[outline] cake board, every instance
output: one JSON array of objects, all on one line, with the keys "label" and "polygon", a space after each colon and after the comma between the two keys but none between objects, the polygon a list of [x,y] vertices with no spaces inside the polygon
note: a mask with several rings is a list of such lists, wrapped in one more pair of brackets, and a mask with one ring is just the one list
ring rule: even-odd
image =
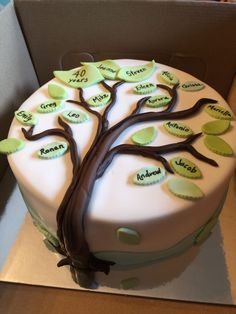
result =
[{"label": "cake board", "polygon": [[[107,276],[99,273],[98,278],[104,284],[92,292],[100,293],[120,294],[152,298],[221,304],[230,305],[236,305],[236,274],[234,268],[236,257],[233,244],[236,238],[236,233],[232,223],[236,219],[235,202],[236,197],[235,188],[236,176],[234,176],[230,184],[229,190],[220,221],[209,238],[200,246],[196,246],[185,253],[172,259],[148,266],[144,269],[137,269],[129,272],[113,271]],[[12,175],[8,173],[5,177],[6,182],[5,186],[12,189],[7,202],[0,205],[5,206],[0,219],[0,234],[5,243],[1,243],[0,264],[1,268],[0,281],[13,283],[78,290],[85,290],[72,281],[69,269],[65,267],[57,268],[55,264],[62,258],[46,249],[42,236],[33,225]],[[127,278],[135,278],[139,275],[139,288],[126,290],[119,288],[120,280]],[[169,268],[167,277],[164,270]]]}]

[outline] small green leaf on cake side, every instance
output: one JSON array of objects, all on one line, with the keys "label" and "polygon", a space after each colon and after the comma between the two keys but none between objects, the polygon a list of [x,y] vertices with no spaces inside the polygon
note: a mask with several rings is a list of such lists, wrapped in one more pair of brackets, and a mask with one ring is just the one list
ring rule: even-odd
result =
[{"label": "small green leaf on cake side", "polygon": [[204,108],[205,112],[206,112],[212,117],[218,119],[228,120],[232,120],[233,118],[233,116],[231,112],[227,109],[221,106],[213,104],[209,104]]},{"label": "small green leaf on cake side", "polygon": [[229,129],[230,125],[230,121],[226,120],[214,120],[216,121],[211,121],[206,123],[202,126],[202,130],[205,134],[212,135],[220,135],[224,133]]},{"label": "small green leaf on cake side", "polygon": [[19,139],[13,138],[6,138],[8,139],[1,140],[0,143],[0,153],[3,154],[10,154],[18,151],[23,149],[25,146],[25,142]]},{"label": "small green leaf on cake side", "polygon": [[179,137],[186,138],[187,138],[193,134],[193,132],[191,128],[185,124],[181,122],[173,121],[168,121],[163,124],[164,128],[171,134]]},{"label": "small green leaf on cake side", "polygon": [[97,67],[91,64],[87,64],[77,69],[65,71],[54,71],[54,76],[65,84],[73,88],[85,88],[98,83],[104,80],[104,78],[100,72],[97,68]]},{"label": "small green leaf on cake side", "polygon": [[226,141],[221,138],[217,136],[211,135],[207,135],[206,137],[205,135],[204,142],[205,146],[210,150],[215,153],[224,156],[233,156],[233,151],[231,147]]},{"label": "small green leaf on cake side", "polygon": [[60,100],[48,100],[40,104],[37,108],[37,112],[42,113],[50,113],[55,112],[63,108],[64,106],[64,102]]},{"label": "small green leaf on cake side", "polygon": [[36,125],[38,123],[38,119],[33,113],[23,110],[19,110],[15,112],[15,117],[18,121],[19,122],[24,125],[31,126]]},{"label": "small green leaf on cake side", "polygon": [[172,73],[168,71],[161,71],[160,76],[162,80],[168,84],[173,85],[177,84],[179,83],[179,79]]},{"label": "small green leaf on cake side", "polygon": [[62,100],[67,98],[68,96],[68,94],[66,90],[62,87],[58,85],[54,84],[49,84],[48,87],[48,92],[50,96],[51,97],[55,99],[57,99]]},{"label": "small green leaf on cake side", "polygon": [[46,145],[41,148],[38,152],[38,156],[43,159],[51,159],[59,157],[63,155],[67,152],[68,146],[69,145],[65,142],[60,141],[62,142],[57,141],[59,142],[53,142]]},{"label": "small green leaf on cake side", "polygon": [[155,95],[157,96],[153,96],[148,99],[145,103],[146,106],[154,108],[157,108],[165,106],[171,101],[171,97],[164,95]]},{"label": "small green leaf on cake side", "polygon": [[102,92],[104,93],[100,93],[93,96],[88,99],[87,103],[91,106],[95,107],[99,106],[103,106],[107,104],[109,101],[111,97],[111,93],[107,92]]},{"label": "small green leaf on cake side", "polygon": [[165,169],[161,167],[154,167],[149,166],[151,167],[145,167],[140,169],[133,177],[133,183],[139,185],[149,185],[157,183],[163,180],[166,174]]},{"label": "small green leaf on cake side", "polygon": [[182,84],[181,84],[180,88],[185,91],[189,91],[191,92],[195,91],[199,91],[203,89],[204,87],[205,89],[205,85],[203,83],[196,81],[188,81],[186,82]]},{"label": "small green leaf on cake side", "polygon": [[146,145],[154,141],[157,135],[157,130],[153,127],[149,127],[140,130],[134,133],[131,138],[134,143],[138,145]]},{"label": "small green leaf on cake side", "polygon": [[188,180],[177,178],[172,178],[174,179],[170,179],[167,184],[168,186],[169,191],[175,195],[181,198],[188,200],[200,199],[201,198],[205,195],[204,194],[198,186],[194,183]]},{"label": "small green leaf on cake side", "polygon": [[150,82],[145,82],[147,83],[144,83],[137,85],[133,88],[134,92],[138,94],[147,94],[151,93],[157,89],[157,88],[156,84],[154,84]]},{"label": "small green leaf on cake side", "polygon": [[127,66],[120,69],[117,76],[118,79],[123,80],[127,82],[137,82],[145,80],[151,77],[156,67],[155,61],[154,60],[151,62],[143,65],[135,66]]},{"label": "small green leaf on cake side", "polygon": [[141,241],[141,237],[139,233],[135,230],[127,227],[121,227],[116,230],[116,232],[117,238],[123,243],[131,245],[138,245]]},{"label": "small green leaf on cake side", "polygon": [[74,124],[81,123],[82,123],[89,120],[89,116],[84,112],[77,110],[65,110],[67,111],[63,111],[62,116],[65,120],[71,123],[76,123]]},{"label": "small green leaf on cake side", "polygon": [[173,157],[170,161],[170,164],[173,170],[180,175],[191,179],[197,179],[202,177],[202,174],[199,168],[191,161],[186,158],[179,156],[174,158]]},{"label": "small green leaf on cake side", "polygon": [[105,61],[93,62],[82,62],[82,65],[92,64],[93,65],[97,67],[97,68],[101,73],[104,78],[112,80],[115,80],[118,72],[120,69],[119,65],[114,61],[112,60],[103,60]]}]

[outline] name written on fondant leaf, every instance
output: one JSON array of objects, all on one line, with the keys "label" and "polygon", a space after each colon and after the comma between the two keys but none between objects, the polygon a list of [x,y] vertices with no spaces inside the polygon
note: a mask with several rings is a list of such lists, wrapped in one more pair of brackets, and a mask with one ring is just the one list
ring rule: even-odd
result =
[{"label": "name written on fondant leaf", "polygon": [[30,112],[22,110],[18,110],[20,111],[16,111],[15,114],[16,119],[21,123],[27,125],[36,125],[38,121],[37,117],[35,116]]},{"label": "name written on fondant leaf", "polygon": [[133,178],[133,182],[138,185],[148,185],[156,183],[161,181],[165,176],[165,169],[160,167],[156,167],[152,166],[154,167],[146,167],[141,169],[135,174]]},{"label": "name written on fondant leaf", "polygon": [[66,152],[68,148],[68,144],[65,142],[54,142],[50,143],[41,148],[38,152],[38,156],[41,158],[46,159],[50,159],[59,157],[66,153]]}]

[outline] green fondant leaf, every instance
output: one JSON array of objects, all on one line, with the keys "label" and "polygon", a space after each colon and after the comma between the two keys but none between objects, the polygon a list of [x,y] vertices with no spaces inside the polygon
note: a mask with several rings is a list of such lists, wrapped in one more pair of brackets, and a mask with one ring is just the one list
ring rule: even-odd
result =
[{"label": "green fondant leaf", "polygon": [[179,83],[179,79],[172,73],[168,71],[162,71],[160,75],[163,80],[167,83],[171,85],[174,85]]},{"label": "green fondant leaf", "polygon": [[101,73],[104,78],[113,80],[117,78],[116,77],[117,74],[120,69],[119,65],[114,61],[112,60],[105,60],[103,61],[87,63],[86,62],[82,63],[84,65],[91,64],[97,67],[98,69]]},{"label": "green fondant leaf", "polygon": [[212,151],[217,154],[225,156],[231,156],[233,155],[233,151],[230,145],[220,137],[211,135],[207,135],[204,139],[204,143],[208,149]]},{"label": "green fondant leaf", "polygon": [[193,133],[193,132],[190,127],[183,123],[174,121],[169,121],[164,123],[164,126],[167,131],[173,135],[180,137],[186,138],[192,135]]},{"label": "green fondant leaf", "polygon": [[166,174],[165,169],[160,167],[156,167],[152,166],[154,167],[146,167],[139,170],[133,177],[133,182],[138,185],[149,185],[162,181]]},{"label": "green fondant leaf", "polygon": [[157,88],[157,86],[155,84],[148,82],[144,83],[143,83],[135,86],[134,88],[134,92],[138,94],[148,94],[156,90]]},{"label": "green fondant leaf", "polygon": [[214,120],[216,121],[211,121],[207,123],[206,123],[202,126],[202,130],[205,134],[214,135],[219,135],[224,133],[229,129],[230,125],[230,121],[226,120]]},{"label": "green fondant leaf", "polygon": [[118,73],[117,78],[128,82],[137,82],[145,80],[149,78],[153,73],[155,69],[156,65],[154,59],[153,61],[144,65],[134,66],[128,66],[121,68],[119,72]]},{"label": "green fondant leaf", "polygon": [[126,290],[132,289],[138,286],[139,284],[139,279],[135,277],[131,277],[133,278],[128,278],[121,281],[120,284],[120,288]]},{"label": "green fondant leaf", "polygon": [[15,116],[18,121],[22,124],[30,126],[35,125],[38,123],[38,118],[32,113],[27,111],[21,110],[19,110],[15,112]]},{"label": "green fondant leaf", "polygon": [[203,83],[196,81],[188,81],[186,82],[182,84],[181,84],[180,88],[185,91],[197,91],[201,90],[206,87],[205,86]]},{"label": "green fondant leaf", "polygon": [[20,150],[24,148],[25,146],[25,145],[24,141],[14,138],[7,138],[9,139],[5,139],[1,141],[0,142],[0,153],[5,154],[10,154]]},{"label": "green fondant leaf", "polygon": [[122,242],[126,244],[132,245],[136,245],[140,243],[141,241],[141,237],[139,233],[133,229],[131,229],[126,227],[122,227],[118,229],[117,228],[116,234],[118,239]]},{"label": "green fondant leaf", "polygon": [[212,104],[208,104],[204,109],[209,115],[217,119],[230,120],[234,119],[233,118],[233,116],[231,112],[225,108],[221,106]]},{"label": "green fondant leaf", "polygon": [[168,180],[168,187],[170,191],[171,192],[175,195],[181,198],[186,199],[198,199],[203,197],[204,195],[200,188],[195,184],[193,182],[183,179],[175,178]]},{"label": "green fondant leaf", "polygon": [[51,97],[55,99],[61,99],[59,100],[66,99],[68,96],[68,94],[66,90],[62,87],[58,85],[54,84],[49,84],[48,87],[48,92],[50,96]]},{"label": "green fondant leaf", "polygon": [[201,178],[202,176],[202,174],[198,167],[195,164],[189,160],[185,158],[181,157],[176,157],[170,160],[170,162],[171,166],[175,172],[182,176],[187,177],[193,179]]},{"label": "green fondant leaf", "polygon": [[74,88],[85,88],[92,85],[96,84],[103,80],[104,80],[104,78],[99,71],[96,66],[90,64],[86,64],[78,69],[66,71],[55,71],[53,72],[56,78],[58,79],[67,85]]},{"label": "green fondant leaf", "polygon": [[42,113],[49,113],[57,111],[63,108],[65,103],[59,100],[48,100],[44,102],[37,107],[37,112]]},{"label": "green fondant leaf", "polygon": [[66,153],[66,152],[68,148],[68,144],[65,142],[52,142],[42,147],[38,152],[38,156],[41,158],[46,159],[50,159],[59,157]]},{"label": "green fondant leaf", "polygon": [[171,101],[171,97],[164,95],[158,95],[156,96],[150,97],[145,103],[145,105],[149,107],[153,107],[157,108],[165,106]]},{"label": "green fondant leaf", "polygon": [[157,136],[157,132],[155,128],[153,127],[149,127],[140,130],[133,134],[131,138],[134,143],[140,145],[146,145],[150,143],[155,140],[156,136]]},{"label": "green fondant leaf", "polygon": [[106,105],[109,101],[111,97],[111,93],[107,92],[102,92],[104,93],[100,93],[89,98],[87,102],[91,106],[97,107],[98,106],[102,106]]},{"label": "green fondant leaf", "polygon": [[77,110],[67,110],[62,113],[62,117],[69,122],[74,123],[82,123],[88,120],[89,120],[89,116],[84,112]]}]

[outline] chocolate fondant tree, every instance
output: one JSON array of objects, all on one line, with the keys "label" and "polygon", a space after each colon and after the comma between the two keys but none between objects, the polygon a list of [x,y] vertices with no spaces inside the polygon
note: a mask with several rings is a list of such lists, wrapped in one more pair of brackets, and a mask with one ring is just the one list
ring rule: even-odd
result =
[{"label": "chocolate fondant tree", "polygon": [[[102,176],[116,155],[123,154],[139,155],[158,160],[169,173],[173,173],[172,168],[164,157],[166,153],[181,151],[187,151],[196,158],[214,166],[218,166],[215,161],[204,156],[193,147],[194,141],[200,137],[201,133],[191,135],[186,139],[170,144],[158,146],[143,146],[136,144],[122,144],[111,148],[117,138],[129,127],[142,122],[173,120],[180,120],[198,113],[205,104],[215,104],[215,100],[204,98],[198,100],[191,108],[179,111],[173,111],[178,99],[178,84],[167,70],[161,74],[172,82],[172,87],[162,84],[157,84],[153,87],[162,89],[168,93],[170,98],[161,112],[141,112],[144,106],[151,96],[143,97],[137,102],[131,114],[112,126],[109,125],[109,113],[115,104],[119,86],[126,82],[135,82],[148,79],[153,73],[155,68],[154,62],[141,66],[121,68],[111,60],[103,62],[98,62],[91,65],[85,63],[79,70],[63,71],[56,71],[55,76],[66,84],[79,90],[79,99],[66,101],[77,105],[98,119],[97,131],[91,146],[83,160],[81,161],[73,134],[69,124],[59,117],[58,122],[60,127],[46,130],[34,135],[34,125],[28,130],[22,129],[25,137],[31,141],[47,136],[54,135],[62,137],[68,141],[73,167],[73,177],[57,212],[58,235],[60,246],[56,249],[65,256],[58,265],[70,265],[75,281],[84,287],[95,288],[94,271],[101,271],[108,274],[113,262],[98,259],[91,253],[85,235],[85,227],[84,220],[95,182]],[[94,108],[85,100],[83,90],[88,86],[93,84],[101,84],[106,91],[100,98],[106,98],[109,93],[110,98],[102,114]],[[146,88],[152,89],[154,84],[146,84]],[[107,79],[117,81],[114,83],[107,83]]]}]

